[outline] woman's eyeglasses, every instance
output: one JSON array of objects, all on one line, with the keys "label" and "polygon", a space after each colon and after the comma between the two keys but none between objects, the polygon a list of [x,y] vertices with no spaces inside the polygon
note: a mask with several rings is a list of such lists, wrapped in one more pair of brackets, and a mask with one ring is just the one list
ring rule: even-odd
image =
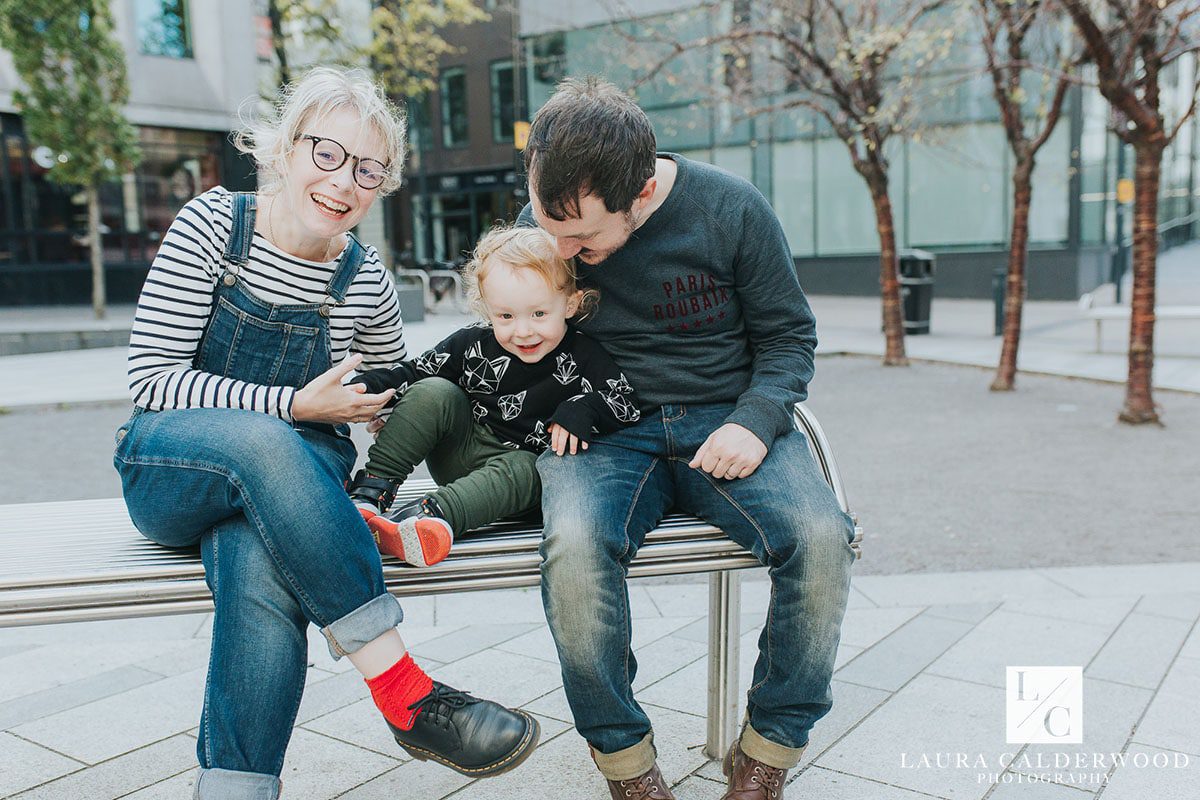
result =
[{"label": "woman's eyeglasses", "polygon": [[354,168],[352,173],[354,181],[363,189],[370,190],[378,188],[388,176],[388,167],[378,160],[351,155],[340,143],[332,139],[311,135],[302,135],[298,137],[312,142],[312,158],[315,165],[323,171],[331,172],[340,169],[348,159],[352,159]]}]

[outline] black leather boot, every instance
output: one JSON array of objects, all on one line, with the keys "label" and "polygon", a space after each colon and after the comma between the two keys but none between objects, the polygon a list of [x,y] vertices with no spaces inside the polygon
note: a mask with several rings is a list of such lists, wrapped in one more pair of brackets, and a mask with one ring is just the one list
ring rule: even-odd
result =
[{"label": "black leather boot", "polygon": [[509,709],[487,700],[482,700],[435,681],[431,692],[408,708],[418,712],[412,730],[406,731],[388,724],[398,744],[417,760],[433,760],[469,777],[487,777],[511,770],[524,761],[535,749],[541,729],[535,718],[523,711]]}]

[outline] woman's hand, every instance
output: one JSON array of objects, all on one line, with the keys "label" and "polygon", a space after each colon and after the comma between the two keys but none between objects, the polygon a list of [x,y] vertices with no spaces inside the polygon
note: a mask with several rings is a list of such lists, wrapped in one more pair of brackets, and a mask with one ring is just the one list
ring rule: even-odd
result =
[{"label": "woman's hand", "polygon": [[361,354],[355,354],[323,373],[295,393],[291,413],[293,420],[330,423],[363,422],[371,420],[394,396],[396,390],[390,389],[378,394],[367,394],[367,387],[361,384],[343,385],[342,379],[358,367],[362,360]]}]

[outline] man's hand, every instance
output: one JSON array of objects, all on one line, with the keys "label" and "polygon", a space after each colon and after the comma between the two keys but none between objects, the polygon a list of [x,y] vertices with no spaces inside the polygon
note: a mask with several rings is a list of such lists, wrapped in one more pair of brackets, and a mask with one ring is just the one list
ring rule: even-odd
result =
[{"label": "man's hand", "polygon": [[550,447],[557,455],[561,456],[568,451],[573,455],[579,451],[588,449],[588,442],[580,441],[577,436],[571,434],[559,424],[555,423],[550,426],[548,433],[552,434]]},{"label": "man's hand", "polygon": [[719,479],[736,479],[748,477],[755,471],[767,454],[768,448],[758,437],[749,430],[735,423],[726,423],[712,433],[698,450],[689,464],[690,468],[698,468]]}]

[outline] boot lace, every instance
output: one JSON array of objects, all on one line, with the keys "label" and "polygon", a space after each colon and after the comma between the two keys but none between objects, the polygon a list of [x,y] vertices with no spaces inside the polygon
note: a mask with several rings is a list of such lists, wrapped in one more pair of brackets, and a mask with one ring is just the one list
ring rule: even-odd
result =
[{"label": "boot lace", "polygon": [[662,791],[651,772],[637,778],[618,781],[619,788],[623,789],[625,796],[634,800],[644,800],[654,793]]},{"label": "boot lace", "polygon": [[435,681],[431,691],[418,701],[408,706],[414,716],[422,712],[432,715],[432,721],[448,720],[455,710],[480,701],[476,698],[465,692],[457,690]]},{"label": "boot lace", "polygon": [[757,762],[753,765],[750,783],[761,787],[767,800],[777,800],[781,797],[783,770],[776,769]]}]

